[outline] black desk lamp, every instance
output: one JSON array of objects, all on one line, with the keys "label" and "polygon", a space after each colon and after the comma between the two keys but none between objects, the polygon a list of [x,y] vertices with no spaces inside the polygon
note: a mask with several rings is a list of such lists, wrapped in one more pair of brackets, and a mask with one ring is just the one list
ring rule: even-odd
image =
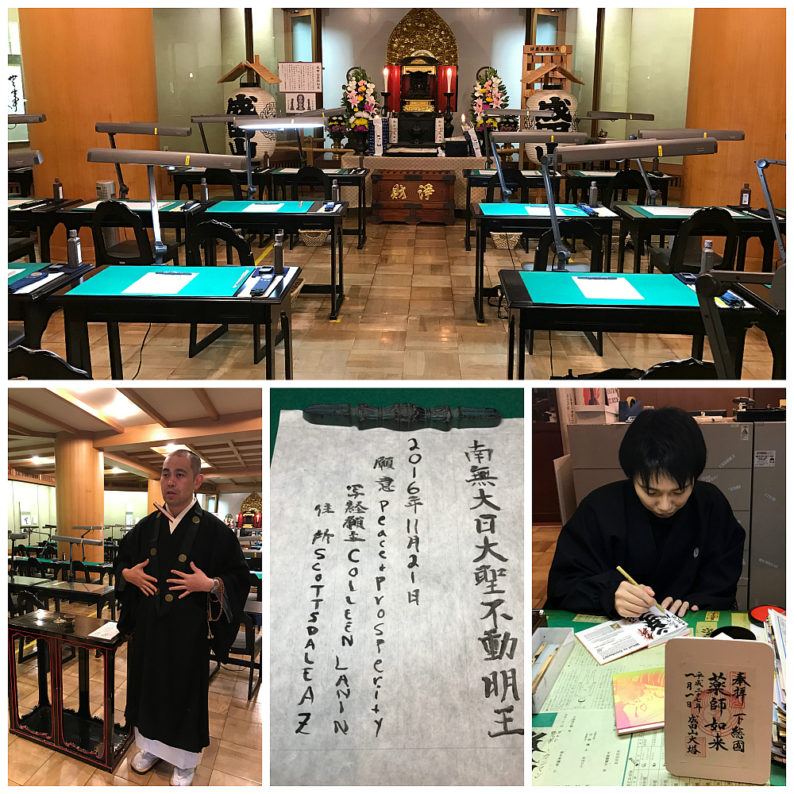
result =
[{"label": "black desk lamp", "polygon": [[[163,125],[158,122],[128,122],[124,123],[108,122],[96,122],[94,131],[108,134],[111,149],[116,149],[115,134],[160,135],[186,137],[191,135],[192,131],[190,127],[179,127]],[[115,162],[115,168],[119,186],[119,199],[126,199],[130,189],[124,182],[121,167],[121,162]]]},{"label": "black desk lamp", "polygon": [[166,167],[170,166],[216,168],[228,170],[242,170],[246,165],[246,158],[241,156],[180,152],[170,152],[137,150],[112,149],[89,149],[87,156],[88,162],[114,164],[120,172],[120,164],[146,164],[149,188],[149,198],[153,224],[155,264],[162,265],[162,260],[167,248],[162,241],[154,173],[154,166]]}]

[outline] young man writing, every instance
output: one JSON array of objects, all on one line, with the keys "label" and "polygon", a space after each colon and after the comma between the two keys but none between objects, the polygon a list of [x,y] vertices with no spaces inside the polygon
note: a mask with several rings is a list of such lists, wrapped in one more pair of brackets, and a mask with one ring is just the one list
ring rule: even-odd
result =
[{"label": "young man writing", "polygon": [[[583,499],[570,521],[561,530],[549,575],[547,608],[634,618],[646,612],[655,602],[681,616],[691,609],[731,609],[735,603],[737,582],[741,572],[745,532],[737,522],[724,495],[714,485],[698,481],[706,463],[706,448],[702,433],[694,419],[678,408],[643,411],[628,428],[619,451],[619,460],[627,479],[598,488]],[[621,565],[639,584],[630,584],[615,568]]]}]

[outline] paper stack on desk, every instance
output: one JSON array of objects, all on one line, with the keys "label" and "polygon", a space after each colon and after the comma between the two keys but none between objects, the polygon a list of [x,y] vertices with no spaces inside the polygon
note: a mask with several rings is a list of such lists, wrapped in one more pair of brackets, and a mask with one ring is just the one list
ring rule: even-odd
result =
[{"label": "paper stack on desk", "polygon": [[786,615],[770,610],[765,624],[768,642],[772,645],[775,653],[775,666],[774,670],[772,742],[771,750],[772,760],[782,764],[786,764],[786,665],[787,661],[786,648]]},{"label": "paper stack on desk", "polygon": [[686,636],[691,631],[687,623],[668,610],[653,608],[634,620],[630,618],[606,622],[577,633],[576,636],[599,664],[604,664],[639,650],[661,644],[674,637]]}]

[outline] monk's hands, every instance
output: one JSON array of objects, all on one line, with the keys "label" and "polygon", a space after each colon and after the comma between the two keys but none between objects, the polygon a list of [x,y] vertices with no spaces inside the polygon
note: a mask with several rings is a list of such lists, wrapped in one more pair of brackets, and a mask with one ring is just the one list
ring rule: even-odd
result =
[{"label": "monk's hands", "polygon": [[122,576],[126,582],[135,586],[146,596],[156,595],[157,591],[157,579],[143,570],[149,563],[149,558],[130,568],[126,568],[122,570]]},{"label": "monk's hands", "polygon": [[699,611],[699,607],[696,605],[690,605],[688,601],[685,601],[668,596],[659,604],[662,608],[670,611],[680,617],[683,617],[686,613],[688,609],[693,612]]},{"label": "monk's hands", "polygon": [[191,561],[190,566],[193,572],[189,574],[179,570],[172,569],[170,572],[180,578],[167,579],[167,582],[172,585],[169,589],[172,591],[183,591],[179,597],[181,599],[194,592],[210,592],[214,584],[214,580],[208,577]]},{"label": "monk's hands", "polygon": [[615,592],[614,602],[616,612],[623,618],[636,618],[649,610],[654,604],[654,592],[650,587],[643,585],[635,585],[623,580]]}]

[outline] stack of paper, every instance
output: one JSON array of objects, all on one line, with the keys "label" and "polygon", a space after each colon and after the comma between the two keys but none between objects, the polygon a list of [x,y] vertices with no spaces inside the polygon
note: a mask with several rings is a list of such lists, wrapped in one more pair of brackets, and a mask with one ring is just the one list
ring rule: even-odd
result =
[{"label": "stack of paper", "polygon": [[786,615],[770,609],[766,622],[767,639],[775,651],[775,663],[773,708],[772,741],[771,752],[772,760],[782,764],[786,763],[786,641]]},{"label": "stack of paper", "polygon": [[592,628],[577,632],[575,636],[591,654],[599,664],[604,664],[639,650],[661,644],[672,638],[690,634],[690,629],[687,623],[668,610],[663,610],[654,607],[636,619],[627,618],[615,621],[608,621]]}]

